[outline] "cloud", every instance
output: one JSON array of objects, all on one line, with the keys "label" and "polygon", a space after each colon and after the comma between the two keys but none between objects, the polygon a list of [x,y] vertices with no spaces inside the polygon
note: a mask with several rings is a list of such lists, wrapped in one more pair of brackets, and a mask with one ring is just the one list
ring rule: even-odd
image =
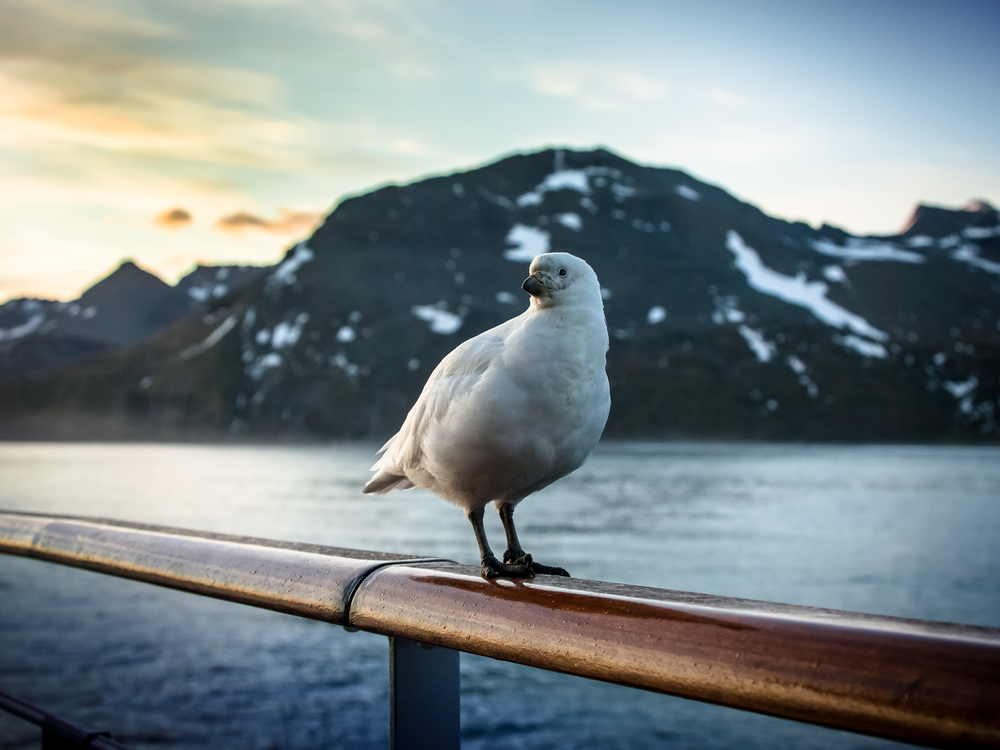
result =
[{"label": "cloud", "polygon": [[299,144],[311,142],[317,125],[283,106],[285,86],[276,75],[211,59],[194,62],[184,56],[179,40],[189,31],[142,19],[140,7],[128,15],[96,4],[83,5],[63,0],[7,0],[0,37],[0,148],[9,148],[21,155],[84,152],[99,160],[102,153],[177,159],[204,164],[270,168],[304,162]]},{"label": "cloud", "polygon": [[569,61],[531,63],[521,70],[522,77],[534,91],[548,96],[571,99],[587,109],[595,111],[619,111],[633,104],[648,102],[665,98],[673,88],[668,82],[627,66]]},{"label": "cloud", "polygon": [[[235,168],[299,175],[329,171],[359,149],[396,166],[402,158],[427,160],[437,152],[427,135],[396,119],[376,148],[362,142],[378,124],[352,110],[350,94],[341,101],[341,81],[409,80],[428,74],[436,55],[416,12],[397,0],[378,0],[364,5],[345,0],[289,7],[279,0],[234,0],[209,7],[180,3],[163,12],[157,3],[135,3],[125,7],[108,0],[82,4],[68,0],[0,0],[3,13],[0,35],[0,154],[37,174],[70,175],[65,165],[71,160],[81,182],[100,177],[110,164],[130,166],[149,175],[166,173],[205,181]],[[221,46],[208,29],[216,25],[227,27],[227,43]],[[326,110],[327,95],[316,96],[316,85],[338,102],[333,113]],[[258,175],[243,173],[238,180],[241,188]],[[396,64],[405,69],[397,74],[387,73]],[[237,54],[252,49],[254,56]],[[306,81],[309,94],[301,96]]]},{"label": "cloud", "polygon": [[738,92],[724,88],[715,87],[705,91],[705,96],[707,100],[719,106],[731,109],[743,109],[753,105],[753,101],[750,97]]},{"label": "cloud", "polygon": [[279,217],[275,219],[269,219],[244,211],[239,211],[220,218],[215,226],[222,231],[234,233],[249,229],[258,230],[276,234],[305,234],[314,229],[323,217],[323,213],[315,212],[299,212],[286,209],[279,209]]},{"label": "cloud", "polygon": [[141,18],[134,14],[121,13],[111,8],[103,8],[93,3],[83,4],[70,0],[9,0],[5,3],[6,25],[14,37],[23,37],[27,26],[33,26],[39,19],[44,21],[50,34],[55,30],[61,30],[68,35],[71,30],[85,31],[87,36],[94,32],[126,35],[150,38],[174,36],[174,32],[169,26]]},{"label": "cloud", "polygon": [[167,210],[158,215],[155,220],[156,224],[164,228],[171,229],[178,229],[190,225],[193,220],[191,213],[183,208],[176,207]]},{"label": "cloud", "polygon": [[272,167],[294,158],[294,145],[307,137],[308,121],[262,110],[279,98],[275,81],[269,75],[221,67],[195,66],[166,60],[114,61],[123,68],[112,72],[102,71],[99,64],[81,60],[75,67],[58,61],[37,59],[0,59],[0,86],[6,93],[0,105],[0,126],[5,144],[21,151],[48,152],[52,149],[81,148],[137,155],[156,155],[219,164]]}]

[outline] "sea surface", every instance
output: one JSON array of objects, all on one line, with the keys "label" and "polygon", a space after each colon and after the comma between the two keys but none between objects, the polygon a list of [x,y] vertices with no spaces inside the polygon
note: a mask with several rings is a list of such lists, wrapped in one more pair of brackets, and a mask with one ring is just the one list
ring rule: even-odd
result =
[{"label": "sea surface", "polygon": [[[539,561],[565,566],[575,577],[890,615],[1000,627],[1000,448],[953,447],[604,443],[581,470],[525,501],[517,510],[521,542]],[[388,744],[388,644],[383,637],[38,561],[0,555],[0,689],[60,715],[105,729],[133,748],[238,749],[385,748]],[[196,445],[0,443],[0,509],[97,516],[230,533],[479,562],[473,534],[460,510],[420,490],[369,498],[361,495],[376,444],[265,447]],[[576,678],[465,654],[461,655],[463,748],[879,748],[894,743]],[[0,749],[39,747],[36,728],[0,713]],[[488,533],[501,549],[503,537],[496,513],[488,513]]]}]

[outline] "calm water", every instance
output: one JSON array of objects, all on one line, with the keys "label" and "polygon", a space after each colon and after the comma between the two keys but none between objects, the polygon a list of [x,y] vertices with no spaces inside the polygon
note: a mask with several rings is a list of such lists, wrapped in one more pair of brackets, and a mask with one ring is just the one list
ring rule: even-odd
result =
[{"label": "calm water", "polygon": [[[583,469],[525,502],[518,511],[521,541],[539,560],[565,566],[578,577],[910,617],[1000,626],[1000,449],[849,446],[603,444]],[[388,746],[387,641],[382,637],[35,561],[0,555],[0,688],[58,713],[104,728],[135,748],[376,748]],[[0,444],[0,509],[100,516],[341,546],[478,562],[471,528],[458,509],[418,490],[372,499],[359,495],[376,446],[351,444],[316,447]],[[895,748],[895,744],[462,655],[462,730],[464,748]],[[37,747],[37,730],[0,713],[0,749]],[[500,522],[490,513],[489,535],[502,548]]]}]

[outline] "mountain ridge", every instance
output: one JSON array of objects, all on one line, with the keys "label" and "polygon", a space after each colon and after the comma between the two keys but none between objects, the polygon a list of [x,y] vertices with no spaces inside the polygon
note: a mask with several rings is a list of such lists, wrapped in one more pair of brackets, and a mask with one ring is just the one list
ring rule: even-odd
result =
[{"label": "mountain ridge", "polygon": [[[138,265],[131,259],[124,259],[114,271],[91,285],[75,300],[65,302],[32,298],[11,299],[0,307],[0,379],[29,378],[55,371],[74,363],[113,352],[155,335],[186,315],[211,296],[221,296],[251,280],[267,269],[250,266],[197,267],[172,286]],[[228,284],[213,283],[216,274],[222,274]]]},{"label": "mountain ridge", "polygon": [[855,236],[837,228],[784,221],[680,170],[637,165],[607,150],[547,149],[508,157],[467,171],[387,186],[342,200],[310,238],[292,246],[280,262],[237,291],[211,299],[152,338],[54,374],[0,385],[1,435],[17,436],[34,425],[60,423],[61,435],[74,433],[74,419],[83,434],[198,434],[266,439],[278,436],[385,438],[396,428],[436,362],[461,341],[520,312],[519,288],[531,257],[545,250],[566,250],[587,259],[603,282],[611,342],[608,367],[614,396],[608,437],[795,440],[992,441],[997,439],[1000,264],[996,263],[1000,233],[987,204],[969,211],[925,207],[915,225],[893,237]]}]

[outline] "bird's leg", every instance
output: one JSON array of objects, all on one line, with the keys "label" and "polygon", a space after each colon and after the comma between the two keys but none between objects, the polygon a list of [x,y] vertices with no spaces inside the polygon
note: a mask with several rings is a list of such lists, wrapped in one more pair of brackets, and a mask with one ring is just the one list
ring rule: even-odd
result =
[{"label": "bird's leg", "polygon": [[507,548],[504,554],[504,562],[510,562],[513,560],[517,560],[523,564],[531,566],[532,560],[531,556],[526,553],[520,545],[515,527],[513,521],[513,512],[514,506],[509,503],[503,503],[498,506],[498,511],[507,539]]},{"label": "bird's leg", "polygon": [[525,566],[535,574],[559,575],[569,577],[569,573],[561,567],[544,565],[533,561],[532,556],[524,551],[519,542],[513,520],[514,505],[510,503],[501,503],[498,507],[498,511],[507,539],[507,549],[504,554],[504,562],[513,565]]},{"label": "bird's leg", "polygon": [[499,577],[533,577],[534,573],[529,566],[521,564],[509,564],[498,560],[490,548],[486,535],[483,522],[484,516],[484,508],[469,509],[466,514],[472,524],[481,555],[481,576],[487,580]]}]

